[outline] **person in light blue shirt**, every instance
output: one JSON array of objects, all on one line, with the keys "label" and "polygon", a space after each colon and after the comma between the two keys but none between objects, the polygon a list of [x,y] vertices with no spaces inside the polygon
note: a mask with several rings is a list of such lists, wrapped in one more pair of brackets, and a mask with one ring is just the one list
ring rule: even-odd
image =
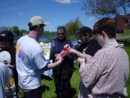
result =
[{"label": "person in light blue shirt", "polygon": [[29,27],[29,33],[26,35],[25,35],[18,40],[16,46],[16,67],[18,74],[18,80],[19,86],[23,89],[25,97],[26,98],[42,98],[41,85],[41,75],[43,72],[44,71],[54,67],[58,65],[62,62],[62,58],[59,54],[57,57],[59,60],[57,62],[53,63],[51,63],[47,60],[45,58],[43,54],[43,50],[39,43],[38,42],[39,37],[41,36],[44,31],[44,27],[46,24],[44,20],[39,16],[33,16],[29,21],[28,25]]}]

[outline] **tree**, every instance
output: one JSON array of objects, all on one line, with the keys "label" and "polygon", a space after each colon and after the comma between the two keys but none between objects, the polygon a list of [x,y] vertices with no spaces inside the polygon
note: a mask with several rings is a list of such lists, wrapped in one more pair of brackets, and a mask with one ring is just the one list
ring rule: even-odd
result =
[{"label": "tree", "polygon": [[65,26],[69,36],[74,37],[76,32],[78,31],[81,26],[83,26],[83,25],[79,19],[80,18],[77,18],[73,21],[68,22]]},{"label": "tree", "polygon": [[1,26],[0,29],[0,31],[9,30],[10,30],[10,28],[5,26]]},{"label": "tree", "polygon": [[86,14],[98,16],[102,16],[115,15],[119,15],[123,13],[119,10],[122,10],[125,15],[128,13],[128,9],[130,6],[130,0],[86,0],[86,3],[85,1],[82,9],[85,10]]},{"label": "tree", "polygon": [[17,35],[21,35],[20,32],[20,30],[18,26],[13,26],[12,28],[13,32]]},{"label": "tree", "polygon": [[27,30],[23,29],[21,29],[19,33],[21,35],[27,34],[29,32]]}]

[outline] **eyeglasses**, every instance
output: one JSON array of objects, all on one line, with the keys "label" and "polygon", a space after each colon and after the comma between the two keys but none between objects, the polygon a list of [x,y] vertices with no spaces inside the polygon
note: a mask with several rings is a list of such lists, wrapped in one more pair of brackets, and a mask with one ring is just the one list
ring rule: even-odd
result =
[{"label": "eyeglasses", "polygon": [[66,33],[56,33],[59,35],[64,35]]}]

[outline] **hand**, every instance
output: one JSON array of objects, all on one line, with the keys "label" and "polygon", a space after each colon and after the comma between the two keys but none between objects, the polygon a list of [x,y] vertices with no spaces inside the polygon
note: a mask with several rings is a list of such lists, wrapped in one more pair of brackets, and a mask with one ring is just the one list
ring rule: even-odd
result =
[{"label": "hand", "polygon": [[85,63],[85,58],[80,58],[79,56],[78,61],[80,64],[81,65],[83,63]]},{"label": "hand", "polygon": [[69,44],[65,44],[64,49],[70,49],[71,48]]},{"label": "hand", "polygon": [[55,56],[56,58],[58,54],[55,54]]},{"label": "hand", "polygon": [[64,46],[64,49],[68,49],[69,51],[69,53],[74,53],[74,49],[69,46],[71,45],[67,44]]},{"label": "hand", "polygon": [[56,61],[58,61],[62,62],[63,59],[60,54],[57,54],[56,59]]},{"label": "hand", "polygon": [[14,68],[14,65],[12,65],[8,63],[6,66],[9,68]]},{"label": "hand", "polygon": [[92,60],[92,56],[87,54],[86,53],[84,57],[86,60],[84,60],[88,62],[91,58]]}]

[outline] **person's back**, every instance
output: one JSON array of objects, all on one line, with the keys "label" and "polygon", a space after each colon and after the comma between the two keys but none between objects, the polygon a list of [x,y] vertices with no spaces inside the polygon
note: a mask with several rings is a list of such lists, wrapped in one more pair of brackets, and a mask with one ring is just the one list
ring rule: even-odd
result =
[{"label": "person's back", "polygon": [[126,98],[126,94],[125,88],[126,82],[128,78],[129,72],[129,61],[128,56],[124,49],[123,50],[123,45],[119,44],[118,43],[116,40],[115,25],[113,22],[109,22],[113,19],[109,18],[104,18],[100,20],[94,25],[94,31],[96,38],[98,42],[102,47],[102,49],[97,52],[93,57],[93,58],[88,61],[89,62],[85,64],[81,64],[80,71],[79,71],[82,78],[82,82],[84,86],[81,87],[83,88],[80,88],[79,98],[83,98],[89,95],[82,91],[86,87],[90,88],[92,95],[93,96],[97,98]]},{"label": "person's back", "polygon": [[[97,40],[100,46],[102,46],[102,48],[96,52],[96,54],[92,57],[89,56],[91,55],[86,55],[78,51],[71,48],[70,49],[69,51],[72,53],[76,53],[79,57],[78,60],[80,64],[80,68],[79,71],[81,79],[80,91],[78,95],[78,98],[126,98],[127,94],[126,93],[126,83],[128,79],[129,73],[129,59],[127,54],[123,48],[123,45],[118,43],[116,40],[116,26],[112,18],[104,18],[100,20],[94,25],[94,33]],[[68,47],[67,45],[64,47]]]},{"label": "person's back", "polygon": [[18,81],[20,86],[24,93],[25,98],[42,98],[41,83],[41,75],[44,71],[54,67],[58,66],[58,64],[62,62],[62,59],[60,55],[59,54],[57,58],[59,59],[58,61],[54,63],[50,63],[49,61],[45,59],[43,52],[43,49],[38,42],[39,37],[42,36],[42,35],[44,31],[45,21],[41,18],[43,17],[37,16],[33,16],[29,21],[28,25],[29,27],[29,32],[28,34],[23,36],[17,41],[16,48],[16,67],[18,74]]},{"label": "person's back", "polygon": [[[105,45],[107,46],[103,46],[102,50],[97,53],[94,57],[93,59],[100,65],[97,67],[100,67],[99,73],[97,73],[97,77],[101,72],[102,75],[95,85],[93,89],[92,88],[92,93],[96,95],[100,94],[101,92],[105,94],[114,94],[114,92],[120,94],[122,94],[123,96],[125,84],[128,78],[129,70],[129,65],[128,61],[129,62],[127,53],[124,50],[122,46],[123,45],[107,45],[109,46]],[[98,70],[99,68],[95,67],[95,70]],[[101,60],[99,62],[99,56]],[[95,58],[97,59],[94,59]]]},{"label": "person's back", "polygon": [[[38,71],[37,67],[33,61],[32,59],[34,59],[34,58],[37,54],[41,52],[41,54],[43,50],[42,49],[35,39],[30,37],[27,35],[24,36],[18,40],[17,44],[17,48],[19,51],[16,56],[17,56],[16,63],[17,70],[19,74],[19,84],[21,88],[28,89],[32,89],[37,88],[40,84],[40,73]],[[21,59],[23,60],[20,60]]]}]

